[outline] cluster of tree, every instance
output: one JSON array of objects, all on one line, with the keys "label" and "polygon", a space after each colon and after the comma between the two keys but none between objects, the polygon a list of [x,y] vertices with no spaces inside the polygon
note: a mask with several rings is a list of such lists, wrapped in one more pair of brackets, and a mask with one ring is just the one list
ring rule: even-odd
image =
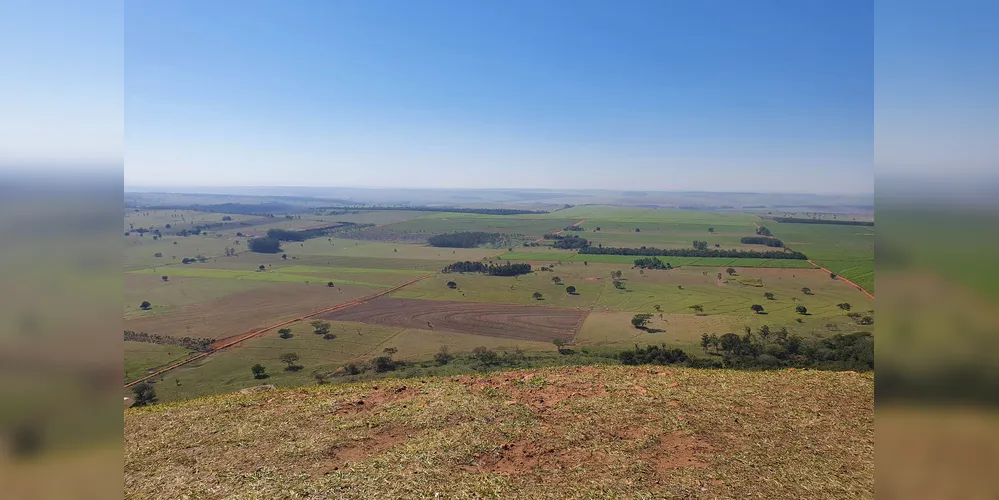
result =
[{"label": "cluster of tree", "polygon": [[584,228],[580,226],[575,225],[571,225],[564,228],[562,229],[565,231],[584,231]]},{"label": "cluster of tree", "polygon": [[661,249],[650,247],[633,248],[615,247],[597,247],[590,246],[579,249],[578,253],[585,254],[652,256],[687,257],[710,257],[743,258],[781,259],[798,260],[807,260],[806,256],[800,252],[788,251],[762,251],[709,249],[705,250],[689,249]]},{"label": "cluster of tree", "polygon": [[484,232],[457,232],[455,233],[448,233],[432,236],[426,242],[431,246],[437,247],[458,248],[471,248],[486,244],[494,244],[498,243],[504,238],[500,233]]},{"label": "cluster of tree", "polygon": [[264,237],[266,238],[252,238],[247,241],[248,248],[251,252],[260,253],[266,253],[275,254],[281,252],[280,241],[277,239]]},{"label": "cluster of tree", "polygon": [[756,233],[756,234],[760,236],[764,236],[768,237],[773,235],[772,234],[770,230],[764,226],[758,226]]},{"label": "cluster of tree", "polygon": [[294,241],[299,242],[314,238],[325,236],[332,234],[368,227],[374,226],[374,224],[360,224],[349,222],[337,222],[337,223],[322,227],[301,230],[269,229],[267,232],[267,238],[274,239],[280,241]]},{"label": "cluster of tree", "polygon": [[477,261],[463,261],[450,264],[440,271],[443,273],[483,273],[495,276],[513,276],[527,274],[531,272],[531,268],[530,264],[509,262],[500,265],[492,264],[487,264]]},{"label": "cluster of tree", "polygon": [[578,249],[588,247],[590,243],[585,238],[581,238],[575,235],[558,239],[554,242],[552,246],[559,249]]},{"label": "cluster of tree", "polygon": [[867,226],[872,227],[876,224],[872,221],[841,220],[831,219],[799,218],[787,217],[774,217],[773,220],[779,223],[791,223],[814,224],[850,225],[851,226]]},{"label": "cluster of tree", "polygon": [[494,215],[518,215],[545,214],[549,211],[541,210],[509,209],[507,208],[468,208],[446,207],[418,206],[365,206],[326,207],[319,207],[314,210],[349,210],[372,211],[408,211],[431,212],[439,212],[460,213]]},{"label": "cluster of tree", "polygon": [[645,364],[668,365],[686,363],[691,359],[683,350],[675,348],[669,348],[664,344],[661,346],[654,345],[643,348],[636,345],[634,350],[623,351],[618,354],[618,358],[622,364],[629,365],[641,365]]},{"label": "cluster of tree", "polygon": [[124,341],[130,341],[150,343],[164,345],[179,346],[191,350],[202,352],[208,352],[213,350],[211,346],[215,340],[208,338],[175,337],[171,336],[126,330],[124,332]]},{"label": "cluster of tree", "polygon": [[643,258],[637,259],[634,262],[635,267],[643,269],[664,269],[668,270],[673,268],[670,263],[665,263],[660,259],[656,257],[647,257]]},{"label": "cluster of tree", "polygon": [[852,370],[874,370],[874,345],[873,336],[867,332],[840,334],[831,337],[806,339],[788,333],[787,329],[783,327],[774,332],[765,324],[754,334],[748,326],[743,336],[731,332],[720,336],[704,334],[701,339],[701,345],[706,353],[722,356],[724,366],[740,368],[774,368],[786,366]]},{"label": "cluster of tree", "polygon": [[697,250],[707,250],[708,246],[708,242],[704,241],[694,240],[693,243],[693,248]]},{"label": "cluster of tree", "polygon": [[200,254],[193,258],[188,258],[186,257],[181,260],[182,264],[191,264],[196,262],[203,263],[207,261],[208,259]]},{"label": "cluster of tree", "polygon": [[758,236],[756,237],[742,237],[740,241],[744,244],[756,244],[779,248],[784,246],[782,241],[776,238]]}]

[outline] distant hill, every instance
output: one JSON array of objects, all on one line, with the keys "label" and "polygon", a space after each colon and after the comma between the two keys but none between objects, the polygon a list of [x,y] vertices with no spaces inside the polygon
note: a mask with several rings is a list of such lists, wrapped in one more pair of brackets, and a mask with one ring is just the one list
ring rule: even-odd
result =
[{"label": "distant hill", "polygon": [[363,383],[231,394],[125,410],[124,492],[126,497],[395,498],[591,498],[595,497],[772,498],[874,498],[874,374],[809,371],[726,371],[653,366],[566,368],[495,373],[488,376],[381,380]]}]

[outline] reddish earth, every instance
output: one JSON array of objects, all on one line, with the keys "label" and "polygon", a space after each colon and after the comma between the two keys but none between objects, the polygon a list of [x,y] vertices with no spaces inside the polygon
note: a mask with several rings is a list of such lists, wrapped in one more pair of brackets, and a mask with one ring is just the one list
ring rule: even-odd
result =
[{"label": "reddish earth", "polygon": [[323,319],[338,321],[349,321],[406,328],[427,329],[477,334],[505,338],[544,341],[559,339],[569,340],[581,326],[588,311],[560,308],[503,304],[440,301],[393,298],[382,298],[323,315]]}]

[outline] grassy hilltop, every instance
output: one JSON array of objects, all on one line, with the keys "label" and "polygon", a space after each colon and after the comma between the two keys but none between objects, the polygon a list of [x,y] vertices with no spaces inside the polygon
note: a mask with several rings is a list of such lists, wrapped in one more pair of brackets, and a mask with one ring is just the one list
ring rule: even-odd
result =
[{"label": "grassy hilltop", "polygon": [[125,498],[237,497],[398,498],[610,498],[614,497],[771,498],[874,498],[874,375],[800,370],[760,372],[654,367],[583,367],[508,372],[479,377],[399,379],[220,395],[125,410]]}]

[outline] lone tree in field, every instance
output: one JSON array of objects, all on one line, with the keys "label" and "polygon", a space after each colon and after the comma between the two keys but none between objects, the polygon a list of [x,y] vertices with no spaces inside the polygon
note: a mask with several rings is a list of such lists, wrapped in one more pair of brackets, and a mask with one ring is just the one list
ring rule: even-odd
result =
[{"label": "lone tree in field", "polygon": [[717,278],[719,281],[723,280],[723,274],[719,272],[718,274],[717,272]]},{"label": "lone tree in field", "polygon": [[758,314],[764,311],[764,307],[761,305],[755,304],[751,306],[751,310],[755,311],[753,312],[757,314]]},{"label": "lone tree in field", "polygon": [[448,346],[442,346],[438,352],[434,357],[436,364],[440,366],[446,365],[452,361],[455,356],[451,355],[447,347]]},{"label": "lone tree in field", "polygon": [[255,379],[262,379],[267,378],[266,369],[262,364],[257,363],[251,367],[251,371]]},{"label": "lone tree in field", "polygon": [[265,270],[265,266],[261,264],[261,265],[258,266],[258,271],[263,271]]},{"label": "lone tree in field", "polygon": [[162,281],[167,282],[169,280],[168,276],[164,275],[165,276],[161,276]]},{"label": "lone tree in field", "polygon": [[616,271],[612,271],[611,276],[612,274],[612,278],[621,278],[622,276],[622,271],[618,270],[614,270]]},{"label": "lone tree in field", "polygon": [[151,309],[151,303],[148,301],[143,301],[140,305],[140,309],[143,310],[147,310]]},{"label": "lone tree in field", "polygon": [[323,335],[329,333],[330,329],[330,323],[320,320],[315,320],[310,323],[314,329],[314,333],[319,335]]},{"label": "lone tree in field", "polygon": [[534,292],[532,295],[532,297],[536,300],[542,300],[543,296],[544,295],[540,292]]},{"label": "lone tree in field", "polygon": [[654,308],[658,314],[662,312],[662,308],[661,305],[657,304],[655,306],[654,304]]},{"label": "lone tree in field", "polygon": [[152,385],[146,382],[142,382],[132,387],[134,398],[133,406],[145,406],[156,403],[158,400],[155,390]]},{"label": "lone tree in field", "polygon": [[577,293],[576,291],[576,287],[570,285],[566,287],[566,292],[571,295],[575,295]]},{"label": "lone tree in field", "polygon": [[708,349],[708,348],[711,344],[711,338],[708,333],[703,333],[701,337],[701,341],[700,344],[704,352],[707,353]]},{"label": "lone tree in field", "polygon": [[388,347],[384,349],[383,348],[383,353],[390,358],[395,355],[398,351],[398,349],[394,347]]},{"label": "lone tree in field", "polygon": [[638,233],[636,232],[641,232],[640,228],[635,228],[635,232]]},{"label": "lone tree in field", "polygon": [[802,315],[806,315],[808,311],[806,307],[802,305],[795,306],[795,310],[798,314]]},{"label": "lone tree in field", "polygon": [[652,319],[652,314],[646,313],[641,313],[633,316],[631,322],[634,327],[638,329],[646,329],[648,322]]},{"label": "lone tree in field", "polygon": [[700,304],[696,304],[688,307],[693,310],[696,314],[700,314],[703,313],[704,309],[702,305]]},{"label": "lone tree in field", "polygon": [[302,368],[295,363],[299,360],[299,355],[295,353],[285,353],[280,356],[279,360],[288,366],[284,369],[287,371],[296,371]]},{"label": "lone tree in field", "polygon": [[736,270],[734,268],[728,267],[725,272],[729,275],[731,276],[736,274]]},{"label": "lone tree in field", "polygon": [[560,354],[563,353],[565,347],[567,343],[565,340],[561,339],[554,339],[552,343],[556,346],[557,350]]},{"label": "lone tree in field", "polygon": [[766,292],[765,291],[764,296],[767,300],[774,300],[774,294],[771,292]]},{"label": "lone tree in field", "polygon": [[852,306],[848,303],[842,303],[836,305],[842,310],[849,311],[850,311]]},{"label": "lone tree in field", "polygon": [[456,289],[457,287],[457,283],[453,281],[449,281],[446,285],[449,289]]},{"label": "lone tree in field", "polygon": [[287,254],[282,254],[282,260],[287,260]]},{"label": "lone tree in field", "polygon": [[557,285],[561,285],[562,283],[562,281],[560,277],[556,276],[551,278],[552,283]]},{"label": "lone tree in field", "polygon": [[278,329],[279,337],[283,339],[287,339],[292,337],[291,330],[292,329],[286,328]]},{"label": "lone tree in field", "polygon": [[838,276],[834,273],[831,272],[830,271],[829,276],[832,279],[836,279],[837,277]]},{"label": "lone tree in field", "polygon": [[334,282],[330,281],[327,283],[327,287],[333,288],[334,286],[335,288]]},{"label": "lone tree in field", "polygon": [[812,291],[807,287],[802,287],[801,290],[802,293],[806,295],[811,295],[812,293]]},{"label": "lone tree in field", "polygon": [[709,227],[708,230],[709,233],[714,233],[715,229],[713,227]]}]

